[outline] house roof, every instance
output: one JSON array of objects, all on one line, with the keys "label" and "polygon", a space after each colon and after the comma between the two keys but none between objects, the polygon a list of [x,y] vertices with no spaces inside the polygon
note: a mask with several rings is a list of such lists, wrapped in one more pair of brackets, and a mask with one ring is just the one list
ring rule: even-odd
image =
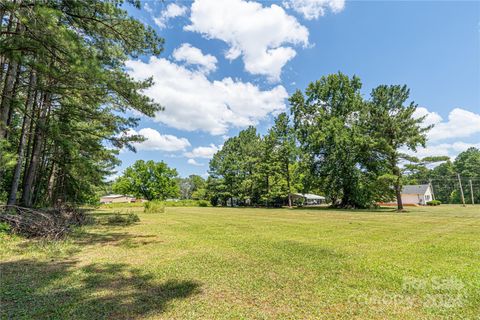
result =
[{"label": "house roof", "polygon": [[292,195],[299,197],[302,197],[306,199],[313,200],[325,200],[325,197],[313,194],[309,194],[293,193]]},{"label": "house roof", "polygon": [[128,197],[130,196],[115,194],[111,194],[109,195],[103,196],[100,198],[105,198],[109,199],[124,197]]},{"label": "house roof", "polygon": [[425,194],[429,187],[429,184],[424,184],[422,185],[407,185],[403,186],[401,194]]}]

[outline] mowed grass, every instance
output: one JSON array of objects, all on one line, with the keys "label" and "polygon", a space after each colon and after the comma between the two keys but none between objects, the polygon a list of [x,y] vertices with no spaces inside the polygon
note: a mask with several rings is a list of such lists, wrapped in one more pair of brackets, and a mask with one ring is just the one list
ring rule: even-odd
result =
[{"label": "mowed grass", "polygon": [[[408,208],[409,213],[397,213],[389,209],[373,211],[349,211],[322,209],[176,208],[168,208],[164,214],[143,214],[140,207],[128,207],[123,211],[138,212],[141,222],[128,226],[112,226],[104,223],[82,228],[66,240],[52,243],[5,236],[0,239],[0,313],[2,318],[37,319],[345,319],[480,319],[480,207],[441,206],[437,207]],[[102,221],[117,208],[96,210],[95,216]]]}]

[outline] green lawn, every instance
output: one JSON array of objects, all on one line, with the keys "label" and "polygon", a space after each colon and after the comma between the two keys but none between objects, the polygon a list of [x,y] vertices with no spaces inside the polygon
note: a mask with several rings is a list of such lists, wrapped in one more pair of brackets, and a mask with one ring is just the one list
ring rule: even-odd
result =
[{"label": "green lawn", "polygon": [[[65,241],[49,243],[6,236],[0,237],[0,318],[39,319],[235,319],[431,319],[480,319],[480,207],[443,206],[437,207],[408,208],[409,213],[397,213],[387,209],[376,211],[348,211],[317,209],[168,208],[165,214],[143,214],[140,208],[130,207],[123,210],[139,212],[141,222],[129,226],[113,226],[105,224],[84,227]],[[96,210],[97,219],[103,221],[115,209]]]}]

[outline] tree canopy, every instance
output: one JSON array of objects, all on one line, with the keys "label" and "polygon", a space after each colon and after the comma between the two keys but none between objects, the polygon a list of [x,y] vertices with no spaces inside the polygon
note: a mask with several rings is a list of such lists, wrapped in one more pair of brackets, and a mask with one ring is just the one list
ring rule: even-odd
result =
[{"label": "tree canopy", "polygon": [[[425,146],[427,133],[431,126],[423,126],[423,118],[413,117],[417,106],[414,102],[407,102],[410,90],[405,86],[379,86],[372,91],[370,99],[364,99],[361,94],[362,83],[358,77],[338,73],[322,77],[317,81],[310,83],[304,93],[297,91],[289,98],[291,109],[291,118],[285,113],[278,115],[273,125],[264,136],[260,136],[254,127],[248,128],[226,141],[222,149],[216,153],[210,163],[210,176],[207,182],[207,194],[214,203],[224,204],[235,199],[238,204],[262,204],[266,205],[285,204],[291,205],[290,195],[294,192],[310,192],[325,195],[334,206],[349,208],[362,208],[374,206],[378,202],[391,201],[401,190],[405,168],[415,169],[439,161],[446,161],[445,157],[427,158],[420,160],[403,153],[407,150],[415,151],[418,146]],[[399,201],[399,210],[403,207]]]},{"label": "tree canopy", "polygon": [[[127,110],[134,110],[149,117],[162,108],[140,92],[152,84],[151,79],[136,82],[125,71],[124,65],[127,58],[142,55],[157,55],[162,51],[163,41],[151,28],[130,17],[122,6],[122,1],[110,0],[49,0],[45,1],[1,1],[0,6],[1,24],[0,47],[0,199],[8,200],[9,205],[19,203],[25,206],[45,206],[66,202],[86,202],[94,196],[96,188],[119,162],[116,157],[118,150],[125,147],[132,148],[131,142],[140,141],[141,137],[124,134],[135,125],[139,119],[123,116]],[[140,1],[128,1],[132,5],[140,9]]]},{"label": "tree canopy", "polygon": [[162,162],[154,162],[152,159],[146,162],[142,160],[137,160],[134,164],[126,169],[121,177],[117,178],[112,187],[114,192],[124,194],[131,195],[148,200],[164,200],[168,198],[176,198],[179,194],[179,187],[176,180],[178,174],[176,170],[168,167],[166,163]]}]

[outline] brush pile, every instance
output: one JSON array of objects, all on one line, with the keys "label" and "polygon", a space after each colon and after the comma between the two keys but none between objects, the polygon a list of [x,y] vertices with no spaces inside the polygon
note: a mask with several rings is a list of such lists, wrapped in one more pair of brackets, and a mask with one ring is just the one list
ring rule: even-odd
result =
[{"label": "brush pile", "polygon": [[52,209],[36,209],[28,208],[12,205],[4,205],[0,207],[0,221],[9,224],[13,232],[28,237],[38,237],[54,239],[59,239],[66,235],[74,226],[78,226],[86,224],[89,220],[89,218],[84,210],[79,209],[68,206],[64,206],[60,208]]}]

